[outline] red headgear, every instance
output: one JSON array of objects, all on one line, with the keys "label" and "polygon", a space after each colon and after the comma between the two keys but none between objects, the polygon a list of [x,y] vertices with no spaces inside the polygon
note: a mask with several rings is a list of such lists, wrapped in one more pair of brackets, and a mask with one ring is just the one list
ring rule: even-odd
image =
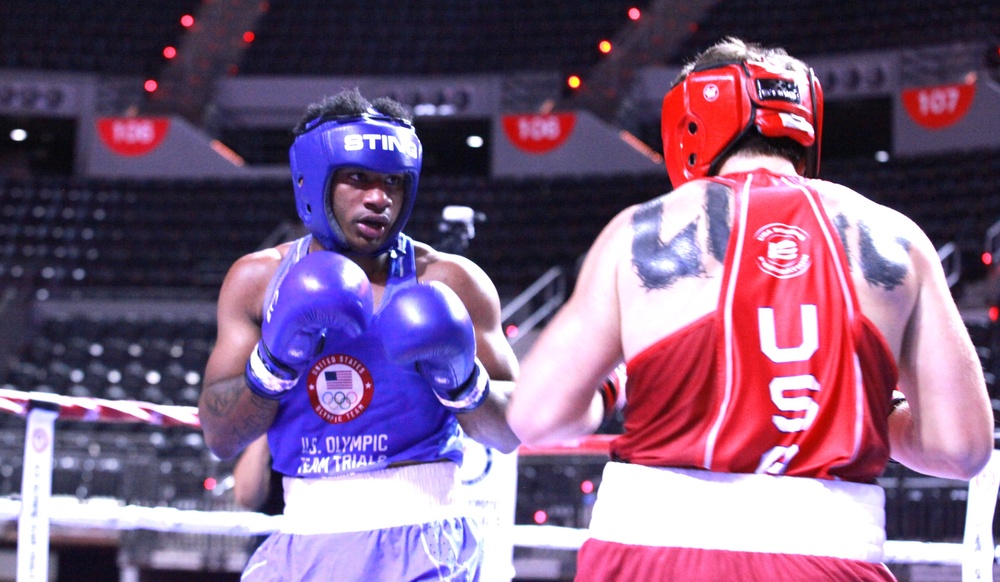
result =
[{"label": "red headgear", "polygon": [[661,127],[666,168],[674,188],[688,181],[714,174],[718,169],[718,163],[738,139],[754,127],[765,137],[789,137],[807,148],[805,177],[816,177],[818,173],[823,106],[821,86],[812,71],[792,71],[765,61],[754,61],[712,65],[703,69],[696,68],[666,94],[663,101]]}]

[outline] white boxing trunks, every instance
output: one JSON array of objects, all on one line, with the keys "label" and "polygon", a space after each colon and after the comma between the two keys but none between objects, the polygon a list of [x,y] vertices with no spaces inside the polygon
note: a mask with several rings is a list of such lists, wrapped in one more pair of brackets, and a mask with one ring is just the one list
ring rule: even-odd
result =
[{"label": "white boxing trunks", "polygon": [[318,479],[285,478],[285,511],[280,531],[270,536],[251,557],[240,579],[248,582],[351,581],[382,581],[435,580],[465,582],[478,580],[483,557],[476,523],[465,516],[467,506],[453,495],[456,485],[456,465],[450,461],[406,466],[378,471]]}]

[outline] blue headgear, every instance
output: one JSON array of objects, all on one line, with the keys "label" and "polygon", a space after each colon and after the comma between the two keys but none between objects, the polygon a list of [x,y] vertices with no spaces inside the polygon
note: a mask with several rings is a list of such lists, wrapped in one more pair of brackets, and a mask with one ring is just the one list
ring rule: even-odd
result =
[{"label": "blue headgear", "polygon": [[394,246],[413,209],[422,159],[422,147],[412,125],[405,120],[385,115],[369,109],[365,114],[328,119],[321,117],[306,124],[305,131],[296,137],[290,149],[290,162],[297,209],[299,216],[312,235],[327,249],[343,251],[351,250],[333,212],[330,191],[331,181],[337,169],[350,166],[386,174],[405,174],[403,205],[386,240],[373,254],[378,255]]}]

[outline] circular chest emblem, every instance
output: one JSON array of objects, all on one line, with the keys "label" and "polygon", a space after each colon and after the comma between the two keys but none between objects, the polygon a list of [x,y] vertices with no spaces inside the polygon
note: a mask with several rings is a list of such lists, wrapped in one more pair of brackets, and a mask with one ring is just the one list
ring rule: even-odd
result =
[{"label": "circular chest emblem", "polygon": [[374,391],[372,377],[367,367],[354,357],[341,354],[335,354],[323,358],[313,365],[308,377],[307,388],[313,410],[328,423],[335,424],[350,421],[365,411],[369,405]]},{"label": "circular chest emblem", "polygon": [[798,227],[777,223],[771,223],[760,228],[754,235],[755,240],[763,245],[756,258],[759,268],[765,273],[780,279],[785,279],[795,277],[804,273],[811,266],[811,256],[808,251],[810,238],[807,232]]}]

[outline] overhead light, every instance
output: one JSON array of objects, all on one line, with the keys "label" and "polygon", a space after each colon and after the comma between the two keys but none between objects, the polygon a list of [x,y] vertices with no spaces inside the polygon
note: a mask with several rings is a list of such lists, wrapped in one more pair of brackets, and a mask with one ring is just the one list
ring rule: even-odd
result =
[{"label": "overhead light", "polygon": [[419,103],[413,106],[413,111],[415,116],[431,116],[435,115],[437,111],[437,107],[430,103]]},{"label": "overhead light", "polygon": [[389,93],[388,96],[411,108],[415,116],[449,116],[463,112],[469,105],[471,98],[468,89],[447,86],[435,89],[423,89],[419,88],[407,91],[403,94]]}]

